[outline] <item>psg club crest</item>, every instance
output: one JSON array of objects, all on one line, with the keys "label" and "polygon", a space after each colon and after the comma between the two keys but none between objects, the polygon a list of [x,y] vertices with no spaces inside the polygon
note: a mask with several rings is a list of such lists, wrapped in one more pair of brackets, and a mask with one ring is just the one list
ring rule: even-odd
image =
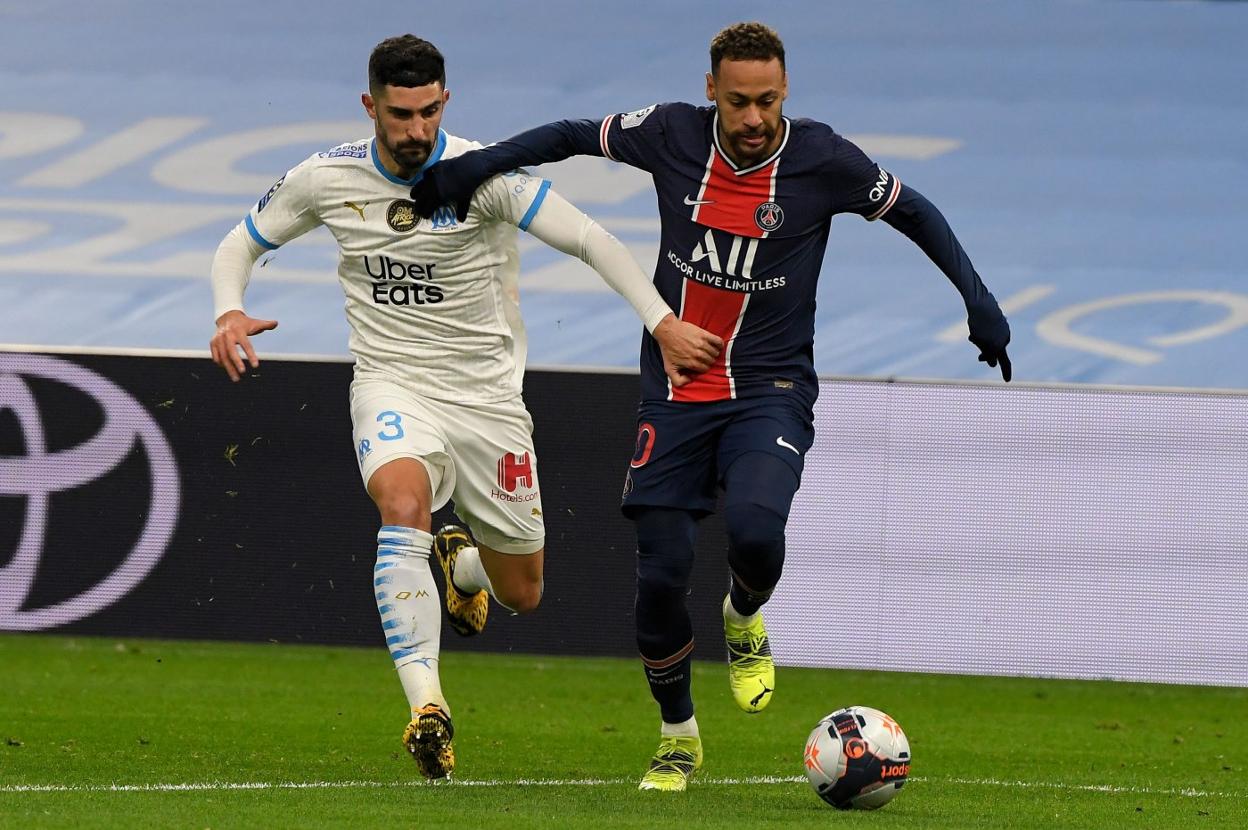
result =
[{"label": "psg club crest", "polygon": [[782,225],[784,218],[784,214],[782,208],[777,204],[773,202],[767,202],[762,204],[756,209],[755,218],[756,223],[761,230],[768,232],[774,231]]}]

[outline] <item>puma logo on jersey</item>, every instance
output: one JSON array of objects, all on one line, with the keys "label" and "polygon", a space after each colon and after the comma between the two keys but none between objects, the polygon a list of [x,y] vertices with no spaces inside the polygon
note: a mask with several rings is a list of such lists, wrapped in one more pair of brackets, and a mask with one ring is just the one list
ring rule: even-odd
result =
[{"label": "puma logo on jersey", "polygon": [[364,209],[370,202],[365,202],[361,205],[357,205],[355,202],[343,202],[343,206],[355,211],[359,214],[361,221],[365,221]]}]

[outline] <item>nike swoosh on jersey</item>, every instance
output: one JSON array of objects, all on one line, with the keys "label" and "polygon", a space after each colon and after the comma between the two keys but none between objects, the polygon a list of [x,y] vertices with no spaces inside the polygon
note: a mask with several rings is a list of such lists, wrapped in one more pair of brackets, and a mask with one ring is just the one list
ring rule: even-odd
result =
[{"label": "nike swoosh on jersey", "polygon": [[801,452],[794,446],[789,443],[782,437],[777,437],[776,442],[779,446],[789,449],[800,456]]},{"label": "nike swoosh on jersey", "polygon": [[699,200],[691,199],[687,194],[684,198],[684,205],[693,206],[714,204],[716,200]]}]

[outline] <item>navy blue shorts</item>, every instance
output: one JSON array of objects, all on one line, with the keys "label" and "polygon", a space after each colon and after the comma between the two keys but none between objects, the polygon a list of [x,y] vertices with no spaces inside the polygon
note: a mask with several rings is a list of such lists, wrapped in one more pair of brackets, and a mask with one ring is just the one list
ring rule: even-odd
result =
[{"label": "navy blue shorts", "polygon": [[665,507],[683,509],[702,515],[714,512],[718,488],[723,484],[725,474],[736,461],[748,453],[761,452],[783,460],[795,473],[791,486],[758,487],[748,498],[786,517],[803,470],[804,457],[814,441],[813,416],[809,408],[785,395],[771,395],[704,403],[643,401],[639,409],[639,423],[635,450],[624,485],[622,508],[626,516],[643,507]]}]

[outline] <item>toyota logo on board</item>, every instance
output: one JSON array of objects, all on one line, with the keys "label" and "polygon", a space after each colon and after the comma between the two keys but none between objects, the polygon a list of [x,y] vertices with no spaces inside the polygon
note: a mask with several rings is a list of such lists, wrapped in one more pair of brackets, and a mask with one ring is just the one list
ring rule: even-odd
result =
[{"label": "toyota logo on board", "polygon": [[[0,352],[0,428],[17,424],[24,454],[0,456],[0,499],[20,499],[22,521],[14,550],[0,553],[0,630],[29,631],[50,628],[83,619],[111,605],[135,588],[162,558],[176,526],[180,500],[180,484],[175,457],[158,424],[137,400],[111,381],[75,363],[47,356]],[[27,605],[44,556],[52,496],[87,486],[134,457],[140,449],[147,462],[151,493],[141,529],[124,560],[98,582],[75,595],[37,608]],[[49,449],[48,426],[64,413],[41,411],[29,382],[32,378],[69,386],[92,398],[104,413],[102,423],[94,435],[69,448]],[[89,517],[78,517],[84,523],[78,530],[86,545],[93,542]]]}]

